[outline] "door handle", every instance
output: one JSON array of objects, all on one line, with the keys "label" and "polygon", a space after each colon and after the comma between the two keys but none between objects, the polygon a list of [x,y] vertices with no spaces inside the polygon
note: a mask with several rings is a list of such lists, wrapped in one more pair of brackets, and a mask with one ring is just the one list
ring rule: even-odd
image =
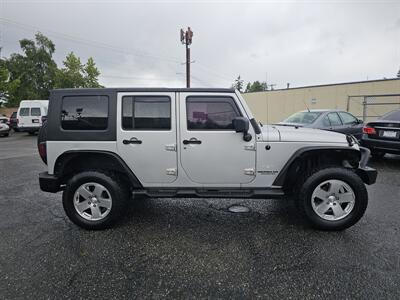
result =
[{"label": "door handle", "polygon": [[129,140],[124,139],[123,142],[123,144],[127,145],[130,144],[142,144],[142,141],[137,139],[138,138],[133,137],[135,138],[132,138]]},{"label": "door handle", "polygon": [[193,138],[189,140],[183,140],[183,144],[185,145],[190,144],[199,144],[203,143],[201,141],[194,138]]}]

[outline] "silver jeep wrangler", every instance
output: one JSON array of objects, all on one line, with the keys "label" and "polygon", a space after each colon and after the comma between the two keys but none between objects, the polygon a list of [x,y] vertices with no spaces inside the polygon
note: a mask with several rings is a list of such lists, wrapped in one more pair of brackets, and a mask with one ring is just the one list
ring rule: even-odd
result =
[{"label": "silver jeep wrangler", "polygon": [[326,230],[342,230],[355,224],[363,215],[367,207],[368,196],[365,184],[374,184],[378,172],[366,166],[370,151],[359,146],[355,138],[338,133],[289,126],[263,125],[256,121],[240,93],[231,89],[106,88],[102,89],[76,89],[52,90],[50,97],[48,117],[38,136],[38,147],[41,158],[48,166],[48,171],[39,175],[40,186],[43,191],[55,193],[62,190],[64,209],[71,221],[85,229],[102,229],[108,227],[120,218],[128,201],[139,195],[161,198],[181,197],[196,198],[273,198],[296,199],[300,211],[315,228]]}]

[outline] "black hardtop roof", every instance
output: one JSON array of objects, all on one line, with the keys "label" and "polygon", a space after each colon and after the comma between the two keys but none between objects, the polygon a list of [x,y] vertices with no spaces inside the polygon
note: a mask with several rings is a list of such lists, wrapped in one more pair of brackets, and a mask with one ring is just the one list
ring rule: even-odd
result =
[{"label": "black hardtop roof", "polygon": [[107,93],[112,92],[110,93],[127,92],[201,92],[224,93],[232,93],[236,90],[229,88],[70,88],[66,89],[55,89],[50,92],[63,93],[75,93],[79,92],[88,93],[103,93],[101,92]]}]

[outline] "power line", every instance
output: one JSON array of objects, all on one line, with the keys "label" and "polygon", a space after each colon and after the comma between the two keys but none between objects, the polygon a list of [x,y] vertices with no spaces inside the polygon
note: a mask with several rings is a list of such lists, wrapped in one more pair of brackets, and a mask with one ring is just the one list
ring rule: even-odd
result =
[{"label": "power line", "polygon": [[125,54],[142,57],[155,59],[162,60],[174,63],[181,63],[178,59],[171,57],[165,57],[157,55],[147,53],[142,50],[133,49],[129,49],[119,47],[101,42],[90,40],[85,38],[77,37],[47,29],[29,25],[4,18],[0,18],[0,21],[4,24],[6,24],[24,29],[35,30],[46,32],[47,34],[55,36],[59,38],[91,46],[99,47],[107,49],[113,51]]}]

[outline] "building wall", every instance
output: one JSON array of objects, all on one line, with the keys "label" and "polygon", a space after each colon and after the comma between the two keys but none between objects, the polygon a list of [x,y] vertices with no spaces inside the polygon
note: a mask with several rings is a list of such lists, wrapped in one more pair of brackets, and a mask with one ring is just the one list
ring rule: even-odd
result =
[{"label": "building wall", "polygon": [[[249,93],[244,93],[243,95],[253,113],[258,121],[265,123],[273,123],[281,121],[297,111],[305,110],[307,106],[311,109],[340,109],[347,110],[348,95],[365,95],[400,94],[400,79],[388,79],[386,80],[379,80],[336,84],[283,89],[263,92]],[[400,95],[393,97],[373,97],[366,99],[370,103],[393,103],[393,105],[372,105],[367,107],[367,116],[366,121],[374,119],[379,116],[396,108],[400,108]],[[362,118],[363,104],[364,97],[359,97],[350,99],[349,111],[359,118]]]}]

